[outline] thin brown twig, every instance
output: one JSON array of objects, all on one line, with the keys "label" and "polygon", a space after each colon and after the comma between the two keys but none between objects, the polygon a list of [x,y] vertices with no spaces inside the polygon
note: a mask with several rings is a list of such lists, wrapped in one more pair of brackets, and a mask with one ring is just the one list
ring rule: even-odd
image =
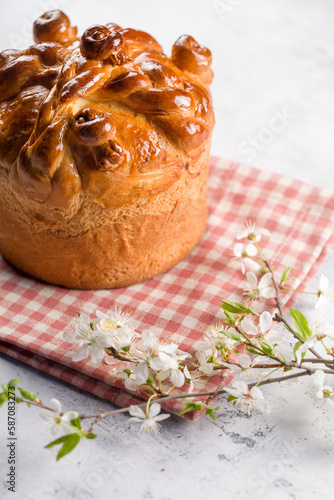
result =
[{"label": "thin brown twig", "polygon": [[[249,388],[256,386],[268,385],[268,384],[280,382],[284,382],[289,380],[307,375],[311,375],[317,370],[314,368],[308,368],[301,366],[294,367],[303,370],[302,372],[298,372],[283,376],[266,379],[259,383],[256,382],[249,384]],[[227,392],[225,389],[221,389],[217,391],[212,391],[196,393],[182,393],[182,394],[166,396],[161,398],[155,398],[154,401],[163,402],[180,399],[210,396],[215,393],[214,397],[218,396]],[[130,407],[122,408],[99,414],[100,419],[108,417],[120,413],[124,413],[128,412]],[[98,416],[96,414],[92,414],[86,415],[84,414],[79,416],[82,419],[96,418]],[[334,375],[334,370],[324,369],[323,371],[328,374]],[[146,401],[136,406],[144,407],[147,405],[147,401]]]}]

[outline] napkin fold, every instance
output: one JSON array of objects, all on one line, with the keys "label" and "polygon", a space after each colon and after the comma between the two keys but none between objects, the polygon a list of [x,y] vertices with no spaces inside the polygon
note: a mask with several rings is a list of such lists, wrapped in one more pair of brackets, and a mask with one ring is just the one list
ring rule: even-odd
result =
[{"label": "napkin fold", "polygon": [[[136,313],[139,332],[149,327],[166,339],[172,339],[183,350],[194,354],[194,343],[201,338],[206,328],[219,319],[221,299],[240,301],[243,293],[242,282],[245,278],[240,269],[240,264],[233,257],[235,238],[246,220],[253,220],[257,227],[266,228],[273,234],[271,238],[263,238],[261,243],[267,257],[278,272],[283,272],[287,266],[292,266],[293,289],[304,289],[326,255],[334,239],[334,193],[285,176],[211,156],[209,188],[209,215],[207,229],[200,243],[191,254],[171,270],[143,283],[121,289],[90,291],[70,290],[46,284],[21,274],[2,259],[0,261],[0,351],[49,374],[123,407],[142,401],[139,396],[126,391],[122,382],[110,373],[111,365],[103,364],[98,366],[87,360],[78,363],[72,362],[72,352],[68,350],[69,344],[62,340],[62,333],[78,311],[93,314],[97,309],[107,312],[116,304],[125,308],[130,308]],[[216,390],[223,380],[221,375],[209,378],[205,387],[207,391]],[[185,406],[181,401],[169,401],[162,405],[166,410],[176,413]],[[296,294],[287,290],[283,295],[283,303],[291,307]],[[184,415],[191,419],[199,418],[197,413]],[[230,383],[231,375],[224,378],[224,385]]]}]

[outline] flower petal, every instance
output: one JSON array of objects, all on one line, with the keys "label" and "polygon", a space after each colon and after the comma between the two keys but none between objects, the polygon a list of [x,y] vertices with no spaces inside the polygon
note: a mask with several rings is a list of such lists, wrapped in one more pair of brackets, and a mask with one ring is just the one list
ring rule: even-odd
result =
[{"label": "flower petal", "polygon": [[250,258],[245,258],[244,260],[243,258],[243,263],[247,265],[248,268],[254,271],[258,271],[262,268],[261,267],[259,263],[255,261]]},{"label": "flower petal", "polygon": [[250,367],[252,359],[251,361],[251,357],[246,354],[240,354],[238,357],[238,364],[244,369],[246,369]]},{"label": "flower petal", "polygon": [[154,418],[155,417],[160,413],[161,409],[161,405],[158,403],[154,403],[150,405],[148,414],[150,418]]},{"label": "flower petal", "polygon": [[69,343],[74,343],[77,335],[75,331],[70,330],[62,333],[62,339]]},{"label": "flower petal", "polygon": [[170,417],[170,414],[161,414],[157,416],[153,419],[156,421],[159,421],[164,420]]},{"label": "flower petal", "polygon": [[175,353],[178,347],[176,344],[172,343],[170,344],[161,344],[159,350],[161,352],[168,353],[166,354],[171,354]]},{"label": "flower petal", "polygon": [[145,417],[145,416],[142,418],[136,417],[132,417],[128,419],[128,422],[132,422],[143,423],[143,421]]},{"label": "flower petal", "polygon": [[319,289],[321,292],[325,292],[327,289],[329,285],[329,278],[327,277],[323,274],[321,274],[319,282]]},{"label": "flower petal", "polygon": [[174,370],[171,370],[171,374],[170,379],[172,383],[175,387],[181,387],[183,386],[185,382],[185,378],[183,373],[180,371],[176,369],[172,369]]},{"label": "flower petal", "polygon": [[77,352],[73,355],[73,358],[72,358],[74,362],[78,362],[82,360],[87,358],[89,355],[89,350],[90,346],[88,344],[84,344],[86,345],[81,346]]},{"label": "flower petal", "polygon": [[90,351],[90,355],[92,360],[94,364],[100,364],[105,354],[105,352],[103,348],[98,345],[95,344],[91,346]]},{"label": "flower petal", "polygon": [[234,383],[234,388],[236,388],[243,394],[247,394],[248,392],[248,385],[243,381],[237,381],[235,382]]},{"label": "flower petal", "polygon": [[234,246],[234,250],[233,248],[234,254],[235,256],[240,258],[242,256],[243,248],[244,250],[244,245],[241,243],[236,243]]},{"label": "flower petal", "polygon": [[260,296],[267,299],[274,298],[276,295],[275,289],[272,287],[268,287],[263,289],[260,291]]},{"label": "flower petal", "polygon": [[55,398],[52,398],[50,402],[50,406],[54,411],[57,414],[55,415],[59,415],[61,412],[61,404],[59,400]]},{"label": "flower petal", "polygon": [[266,311],[261,314],[259,324],[261,333],[266,333],[271,328],[272,324],[272,318],[271,314],[267,311]]},{"label": "flower petal", "polygon": [[247,318],[245,318],[241,323],[242,330],[247,334],[250,335],[257,335],[258,333],[258,331],[255,325]]},{"label": "flower petal", "polygon": [[104,319],[108,319],[108,316],[106,314],[99,310],[96,310],[96,314],[95,312],[97,318],[100,320]]},{"label": "flower petal", "polygon": [[258,387],[252,387],[250,391],[250,394],[253,399],[264,399],[263,394],[260,388]]},{"label": "flower petal", "polygon": [[[114,341],[114,334],[104,332],[100,331],[97,331],[95,336],[97,344],[102,347],[105,348],[112,346]],[[118,333],[122,333],[124,332],[120,332]]]},{"label": "flower petal", "polygon": [[62,420],[65,422],[71,422],[69,421],[76,419],[78,416],[78,412],[76,410],[72,410],[67,412],[62,416]]},{"label": "flower petal", "polygon": [[135,417],[141,419],[145,419],[145,413],[142,408],[141,408],[137,405],[131,405],[129,408],[129,412],[132,417]]},{"label": "flower petal", "polygon": [[105,355],[104,362],[109,365],[113,365],[121,363],[120,362],[120,361],[112,356],[113,355]]},{"label": "flower petal", "polygon": [[239,389],[231,388],[227,388],[229,387],[225,388],[225,391],[229,394],[237,398],[241,397],[243,394]]},{"label": "flower petal", "polygon": [[140,385],[145,384],[147,380],[149,375],[149,371],[148,367],[145,362],[141,362],[143,363],[139,363],[134,369],[133,373],[136,379],[136,382]]},{"label": "flower petal", "polygon": [[257,255],[257,250],[256,246],[252,244],[248,244],[245,249],[246,253],[250,256],[253,257]]},{"label": "flower petal", "polygon": [[43,410],[39,412],[39,414],[44,420],[48,421],[52,420],[53,422],[54,417],[54,413],[48,410]]},{"label": "flower petal", "polygon": [[270,237],[271,237],[271,232],[265,228],[262,228],[258,230],[259,233],[265,236]]},{"label": "flower petal", "polygon": [[256,275],[252,272],[247,272],[246,274],[247,280],[251,288],[253,289],[257,288],[257,279]]},{"label": "flower petal", "polygon": [[269,273],[264,274],[259,283],[259,288],[262,289],[266,288],[271,285],[272,281],[272,277],[271,273],[267,272]]},{"label": "flower petal", "polygon": [[157,357],[154,358],[150,360],[150,367],[154,370],[158,371],[162,370],[166,370],[173,367],[173,358],[167,354],[163,352],[160,352]]}]

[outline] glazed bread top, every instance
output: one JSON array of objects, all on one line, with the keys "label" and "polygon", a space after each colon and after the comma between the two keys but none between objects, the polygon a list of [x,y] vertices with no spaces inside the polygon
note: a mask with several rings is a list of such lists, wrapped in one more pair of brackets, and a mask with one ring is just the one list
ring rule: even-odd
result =
[{"label": "glazed bread top", "polygon": [[49,11],[34,22],[33,31],[35,44],[23,51],[7,50],[0,54],[0,174],[7,177],[16,192],[38,202],[44,202],[54,207],[68,209],[83,191],[93,197],[94,201],[107,208],[119,207],[139,197],[155,195],[167,189],[180,178],[183,169],[196,176],[196,160],[209,142],[214,121],[209,85],[212,79],[210,51],[196,42],[190,35],[181,36],[173,45],[171,57],[166,57],[157,41],[145,32],[122,28],[116,24],[96,25],[87,29],[80,38],[66,15],[60,11]]}]

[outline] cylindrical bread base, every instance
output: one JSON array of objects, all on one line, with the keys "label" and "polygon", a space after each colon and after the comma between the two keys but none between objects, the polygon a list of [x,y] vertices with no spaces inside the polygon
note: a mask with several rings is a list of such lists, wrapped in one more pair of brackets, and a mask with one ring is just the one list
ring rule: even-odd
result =
[{"label": "cylindrical bread base", "polygon": [[7,261],[26,273],[49,283],[70,288],[83,289],[98,289],[124,287],[144,281],[168,270],[188,255],[199,242],[206,227],[207,209],[208,150],[204,150],[196,163],[196,172],[190,172],[183,164],[181,177],[169,189],[153,197],[139,198],[128,205],[109,210],[94,202],[93,198],[82,192],[79,207],[73,207],[73,212],[60,209],[56,210],[44,203],[34,202],[14,192],[5,178],[0,184],[0,252]]}]

